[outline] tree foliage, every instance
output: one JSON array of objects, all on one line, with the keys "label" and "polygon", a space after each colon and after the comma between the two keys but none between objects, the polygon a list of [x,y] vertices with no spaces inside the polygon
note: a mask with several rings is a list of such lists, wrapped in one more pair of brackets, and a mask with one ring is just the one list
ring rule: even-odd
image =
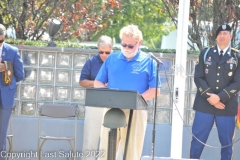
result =
[{"label": "tree foliage", "polygon": [[[132,24],[137,25],[142,32],[143,32],[144,44],[151,47],[152,48],[159,48],[162,35],[166,35],[169,32],[176,27],[172,26],[171,26],[166,23],[168,17],[167,16],[163,11],[162,9],[157,7],[152,3],[148,0],[124,0],[118,2],[121,3],[121,4],[119,12],[113,13],[116,15],[114,16],[109,18],[105,23],[105,25],[109,27],[107,27],[103,30],[98,30],[96,33],[95,38],[96,40],[99,36],[100,35],[105,34],[116,38],[116,42],[120,42],[119,37],[119,33],[120,29],[126,25]],[[162,5],[160,2],[160,6]]]},{"label": "tree foliage", "polygon": [[[240,49],[239,40],[238,34],[240,33],[239,29],[240,9],[240,0],[190,0],[189,26],[189,32],[188,37],[190,41],[188,44],[192,49],[196,50],[201,49],[207,46],[211,46],[215,45],[215,32],[217,28],[220,24],[226,23],[230,25],[232,29],[233,37],[231,44],[233,48],[234,47]],[[166,14],[170,17],[171,20],[177,28],[178,19],[177,18],[179,6],[179,0],[162,0],[164,7],[160,4],[158,0],[149,0],[153,3],[160,8],[162,8]]]},{"label": "tree foliage", "polygon": [[49,23],[52,19],[58,19],[62,22],[62,26],[58,34],[58,40],[64,40],[74,38],[79,38],[83,40],[87,40],[91,39],[92,35],[97,29],[102,29],[107,26],[101,24],[110,17],[114,15],[113,13],[117,11],[121,4],[116,2],[115,0],[105,0],[104,2],[97,0],[0,0],[0,23],[2,23],[8,27],[13,27],[16,31],[16,37],[20,39],[38,40],[42,38],[43,34],[48,31],[48,27]]}]

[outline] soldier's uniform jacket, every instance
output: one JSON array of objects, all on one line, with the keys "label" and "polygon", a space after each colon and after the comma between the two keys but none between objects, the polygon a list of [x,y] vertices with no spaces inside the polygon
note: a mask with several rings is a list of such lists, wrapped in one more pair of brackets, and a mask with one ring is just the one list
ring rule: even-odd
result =
[{"label": "soldier's uniform jacket", "polygon": [[[221,62],[218,50],[216,45],[215,47],[210,49],[204,58],[205,53],[207,48],[202,50],[200,54],[197,62],[195,67],[194,80],[197,87],[197,92],[193,106],[194,110],[215,115],[220,116],[233,116],[237,114],[238,104],[238,92],[240,89],[240,56],[237,50],[230,47],[225,53],[221,60]],[[216,108],[207,101],[208,95],[205,93],[212,93],[217,94],[220,98],[221,102],[225,104],[225,109],[221,110]]]}]

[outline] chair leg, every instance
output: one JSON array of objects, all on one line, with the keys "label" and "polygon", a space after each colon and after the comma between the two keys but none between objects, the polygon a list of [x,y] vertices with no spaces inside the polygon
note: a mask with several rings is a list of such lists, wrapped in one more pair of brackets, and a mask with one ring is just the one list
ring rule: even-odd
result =
[{"label": "chair leg", "polygon": [[[71,140],[67,140],[69,143],[71,147],[72,153],[75,154],[75,151],[73,146],[71,142]],[[69,158],[69,160],[75,160],[75,157],[74,159],[75,155],[74,157]]]},{"label": "chair leg", "polygon": [[[13,139],[12,138],[14,137],[10,136],[8,138],[7,136],[9,146],[8,153],[12,153],[13,151]],[[10,157],[7,157],[7,160],[9,160]],[[10,158],[13,160],[13,157]]]},{"label": "chair leg", "polygon": [[47,139],[44,139],[41,144],[40,147],[38,145],[38,152],[37,150],[38,155],[37,156],[37,160],[40,160],[41,158],[41,153],[42,147],[46,140]]}]

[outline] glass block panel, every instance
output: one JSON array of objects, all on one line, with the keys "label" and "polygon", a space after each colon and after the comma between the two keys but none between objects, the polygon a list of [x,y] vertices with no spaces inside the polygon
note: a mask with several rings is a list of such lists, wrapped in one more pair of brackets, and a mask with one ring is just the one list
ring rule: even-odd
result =
[{"label": "glass block panel", "polygon": [[148,120],[147,121],[151,123],[154,121],[153,118],[154,113],[153,112],[153,106],[149,107],[148,108]]},{"label": "glass block panel", "polygon": [[186,74],[191,74],[191,61],[187,60],[186,63]]},{"label": "glass block panel", "polygon": [[53,83],[53,77],[54,71],[51,69],[40,69],[39,72],[40,73],[39,76],[39,83]]},{"label": "glass block panel", "polygon": [[74,65],[73,63],[74,68],[82,68],[85,63],[89,58],[89,56],[87,55],[78,54],[74,54]]},{"label": "glass block panel", "polygon": [[69,53],[69,54],[58,53],[57,63],[57,67],[65,67],[70,68],[72,65],[72,57],[71,59],[72,55],[72,54]]},{"label": "glass block panel", "polygon": [[79,118],[84,118],[85,116],[85,107],[83,106],[79,106]]},{"label": "glass block panel", "polygon": [[170,124],[171,120],[170,122],[170,118],[171,110],[165,109],[157,108],[156,113],[156,123],[161,124]]},{"label": "glass block panel", "polygon": [[155,99],[152,99],[147,101],[148,107],[152,107],[154,105],[155,101]]},{"label": "glass block panel", "polygon": [[161,90],[163,90],[170,91],[171,89],[172,87],[173,89],[172,82],[172,76],[168,75],[167,77],[164,75],[160,75],[161,83]]},{"label": "glass block panel", "polygon": [[187,76],[185,80],[185,89],[186,91],[189,90],[189,84],[190,86],[189,81],[189,76]]},{"label": "glass block panel", "polygon": [[72,93],[72,100],[75,101],[84,101],[85,99],[85,89],[79,88],[73,88]]},{"label": "glass block panel", "polygon": [[22,102],[21,109],[21,115],[34,116],[35,115],[35,111],[36,107],[34,102]]},{"label": "glass block panel", "polygon": [[157,106],[165,107],[170,108],[172,108],[170,101],[171,97],[171,95],[172,94],[168,93],[161,92],[161,94],[162,95],[158,96],[157,101]]},{"label": "glass block panel", "polygon": [[197,88],[194,82],[194,77],[192,75],[190,78],[190,87],[191,91],[197,92]]},{"label": "glass block panel", "polygon": [[31,68],[26,68],[24,69],[25,75],[25,80],[24,78],[23,82],[28,83],[33,83],[34,81],[34,84],[37,80],[37,69]]},{"label": "glass block panel", "polygon": [[184,125],[191,126],[192,126],[195,114],[195,111],[193,110],[185,110],[184,115]]},{"label": "glass block panel", "polygon": [[73,80],[72,84],[75,85],[79,85],[80,76],[81,70],[75,70],[73,73],[73,77],[72,82]]},{"label": "glass block panel", "polygon": [[36,99],[36,86],[34,85],[22,85],[21,88],[21,99],[32,99],[32,100]]},{"label": "glass block panel", "polygon": [[39,86],[38,100],[53,100],[53,87],[51,86]]},{"label": "glass block panel", "polygon": [[189,108],[193,108],[193,106],[196,94],[189,94],[189,104],[190,104]]},{"label": "glass block panel", "polygon": [[12,115],[17,116],[18,116],[19,106],[20,108],[19,103],[18,101],[14,101],[14,105],[12,109]]},{"label": "glass block panel", "polygon": [[55,57],[55,53],[50,53],[52,52],[46,53],[47,52],[43,53],[40,53],[40,66],[45,66],[54,67]]},{"label": "glass block panel", "polygon": [[194,75],[196,62],[197,58],[196,60],[192,60],[188,63],[191,63],[190,67],[191,66],[190,70],[191,68],[190,73],[192,75]]},{"label": "glass block panel", "polygon": [[56,77],[56,83],[68,84],[69,86],[71,83],[71,71],[69,70],[57,70]]},{"label": "glass block panel", "polygon": [[72,103],[72,105],[77,105],[79,113],[78,111],[78,118],[84,118],[85,114],[85,109],[84,105],[80,105],[77,103]]},{"label": "glass block panel", "polygon": [[69,101],[70,97],[70,88],[68,87],[56,87],[55,99],[58,100]]},{"label": "glass block panel", "polygon": [[38,65],[38,52],[36,51],[37,52],[31,51],[24,51],[21,53],[23,53],[22,57],[24,65],[29,65],[33,66]]},{"label": "glass block panel", "polygon": [[160,72],[165,72],[165,69],[167,73],[171,73],[172,71],[172,61],[170,59],[166,59],[160,58],[161,60],[164,64],[164,66],[162,65],[160,65]]},{"label": "glass block panel", "polygon": [[24,66],[30,66],[31,64],[31,62],[28,51],[24,51],[22,55],[22,58]]},{"label": "glass block panel", "polygon": [[[186,107],[189,106],[189,100],[188,102],[189,96],[189,94],[185,93],[184,100],[184,108],[188,108]],[[175,105],[175,104],[174,103],[174,105]]]},{"label": "glass block panel", "polygon": [[16,90],[15,99],[19,99],[20,97],[20,91],[19,93],[20,88],[20,84],[17,84]]}]

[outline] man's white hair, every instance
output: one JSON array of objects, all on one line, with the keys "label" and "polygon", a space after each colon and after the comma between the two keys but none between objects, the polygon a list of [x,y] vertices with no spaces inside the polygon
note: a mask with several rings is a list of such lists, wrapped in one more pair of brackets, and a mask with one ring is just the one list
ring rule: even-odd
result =
[{"label": "man's white hair", "polygon": [[101,46],[109,46],[111,49],[113,46],[113,41],[111,37],[105,35],[101,35],[103,36],[100,36],[97,43],[98,47]]},{"label": "man's white hair", "polygon": [[124,27],[120,30],[120,34],[119,35],[120,39],[122,39],[124,35],[128,37],[134,38],[134,39],[138,41],[143,40],[142,32],[139,30],[138,26],[132,24]]}]

